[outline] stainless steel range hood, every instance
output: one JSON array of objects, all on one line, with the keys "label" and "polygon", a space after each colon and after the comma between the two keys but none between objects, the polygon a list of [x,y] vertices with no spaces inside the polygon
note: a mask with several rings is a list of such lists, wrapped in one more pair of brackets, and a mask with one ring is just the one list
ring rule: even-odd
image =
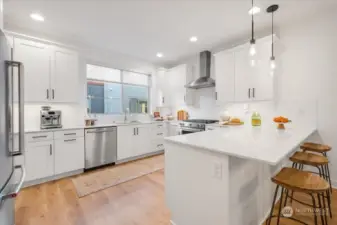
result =
[{"label": "stainless steel range hood", "polygon": [[199,78],[185,85],[186,88],[197,89],[210,87],[214,87],[215,85],[215,81],[210,77],[211,73],[211,52],[209,51],[204,51],[200,53],[200,59],[199,64],[200,68],[199,72],[200,74]]}]

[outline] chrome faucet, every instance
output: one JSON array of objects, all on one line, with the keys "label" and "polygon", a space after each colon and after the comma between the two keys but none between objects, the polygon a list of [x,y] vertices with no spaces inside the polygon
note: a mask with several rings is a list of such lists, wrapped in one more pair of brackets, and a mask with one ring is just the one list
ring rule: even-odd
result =
[{"label": "chrome faucet", "polygon": [[127,116],[128,113],[129,115],[129,108],[126,108],[124,111],[124,123],[126,123],[128,121]]}]

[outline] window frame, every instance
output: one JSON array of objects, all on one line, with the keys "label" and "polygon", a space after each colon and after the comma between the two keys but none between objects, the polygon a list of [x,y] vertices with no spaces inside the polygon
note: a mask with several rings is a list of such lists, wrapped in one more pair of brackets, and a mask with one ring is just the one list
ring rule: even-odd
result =
[{"label": "window frame", "polygon": [[[124,103],[123,105],[124,97],[124,93],[123,95],[124,89],[124,85],[129,85],[141,87],[144,87],[148,89],[147,102],[148,102],[147,107],[147,113],[131,113],[129,114],[138,115],[150,115],[151,113],[150,107],[151,103],[151,90],[152,78],[150,74],[141,73],[132,71],[118,69],[104,66],[87,63],[86,64],[86,100],[87,98],[86,105],[87,110],[88,108],[88,91],[87,93],[88,87],[88,81],[97,82],[107,83],[120,84],[121,86],[121,97],[120,104],[122,111],[121,113],[94,113],[88,112],[89,115],[124,115]],[[112,81],[108,81],[90,78],[87,77],[87,66],[90,65],[102,67],[119,70],[121,71],[121,82]],[[136,73],[142,75],[146,75],[148,80],[148,85],[135,84],[131,83],[124,83],[124,71],[129,72]],[[105,99],[104,97],[103,100]]]}]

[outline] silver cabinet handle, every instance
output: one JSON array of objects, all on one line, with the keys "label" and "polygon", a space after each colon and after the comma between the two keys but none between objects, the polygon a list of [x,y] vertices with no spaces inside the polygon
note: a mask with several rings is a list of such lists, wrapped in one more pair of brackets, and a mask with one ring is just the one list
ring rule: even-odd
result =
[{"label": "silver cabinet handle", "polygon": [[159,125],[156,127],[160,128],[164,126],[163,125]]},{"label": "silver cabinet handle", "polygon": [[50,144],[50,155],[52,155],[52,144]]},{"label": "silver cabinet handle", "polygon": [[135,130],[135,128],[133,128],[133,135],[136,135]]},{"label": "silver cabinet handle", "polygon": [[67,139],[69,140],[64,140],[64,142],[72,142],[78,140],[76,139]]},{"label": "silver cabinet handle", "polygon": [[163,135],[163,133],[157,133],[157,135]]},{"label": "silver cabinet handle", "polygon": [[[15,198],[18,194],[22,187],[26,176],[26,171],[24,166],[22,165],[18,165],[13,168],[15,169],[20,169],[22,173],[21,177],[19,182],[13,190],[5,194],[4,193],[0,193],[0,208],[6,199]],[[15,173],[12,173],[12,177],[13,175]],[[6,190],[6,188],[3,189]]]},{"label": "silver cabinet handle", "polygon": [[215,100],[219,99],[218,98],[217,92],[215,92]]},{"label": "silver cabinet handle", "polygon": [[136,128],[137,135],[139,135],[139,128]]},{"label": "silver cabinet handle", "polygon": [[34,139],[39,138],[47,138],[47,135],[42,135],[40,136],[35,136],[31,137]]},{"label": "silver cabinet handle", "polygon": [[[22,63],[21,62],[13,61],[5,61],[6,69],[6,77],[10,77],[9,69],[15,67],[19,68],[18,69],[18,99],[19,105],[18,103],[19,120],[18,118],[19,124],[19,151],[16,152],[16,154],[22,154],[22,153],[24,149],[24,67]],[[8,118],[10,122],[10,123],[13,121],[10,121],[13,118]],[[9,127],[11,129],[12,129],[12,125],[11,123]],[[9,113],[5,113],[9,115],[10,110],[7,109]],[[7,92],[9,91],[9,87],[7,87]],[[8,81],[7,84],[8,86]],[[12,154],[11,152],[10,155]]]},{"label": "silver cabinet handle", "polygon": [[157,147],[163,146],[163,144],[158,144]]},{"label": "silver cabinet handle", "polygon": [[253,98],[255,98],[255,88],[252,88],[253,92]]},{"label": "silver cabinet handle", "polygon": [[165,98],[163,96],[162,98],[162,102],[164,105],[165,101]]},{"label": "silver cabinet handle", "polygon": [[54,99],[55,95],[55,91],[56,90],[52,89],[52,99]]},{"label": "silver cabinet handle", "polygon": [[250,98],[250,87],[248,90],[248,98]]},{"label": "silver cabinet handle", "polygon": [[65,133],[64,136],[72,135],[76,135],[76,133]]},{"label": "silver cabinet handle", "polygon": [[[87,131],[87,133],[103,133],[108,132],[110,131]],[[112,132],[111,130],[110,132]]]},{"label": "silver cabinet handle", "polygon": [[46,99],[49,99],[49,89],[47,89],[46,92]]},{"label": "silver cabinet handle", "polygon": [[186,95],[184,95],[184,102],[186,102]]}]

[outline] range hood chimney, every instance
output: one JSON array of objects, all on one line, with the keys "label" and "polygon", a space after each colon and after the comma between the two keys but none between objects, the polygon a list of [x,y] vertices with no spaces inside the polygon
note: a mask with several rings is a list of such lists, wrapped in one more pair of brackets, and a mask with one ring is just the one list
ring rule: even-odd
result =
[{"label": "range hood chimney", "polygon": [[211,52],[209,51],[204,51],[200,53],[199,65],[200,67],[199,73],[200,71],[199,78],[185,85],[186,88],[197,89],[210,87],[214,87],[215,85],[215,81],[210,77],[211,73]]}]

